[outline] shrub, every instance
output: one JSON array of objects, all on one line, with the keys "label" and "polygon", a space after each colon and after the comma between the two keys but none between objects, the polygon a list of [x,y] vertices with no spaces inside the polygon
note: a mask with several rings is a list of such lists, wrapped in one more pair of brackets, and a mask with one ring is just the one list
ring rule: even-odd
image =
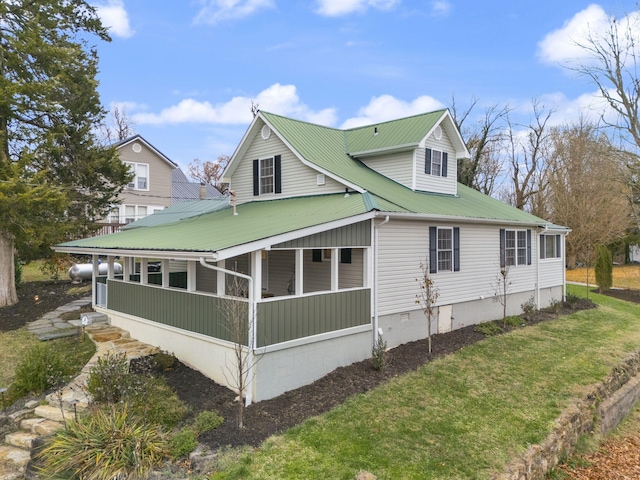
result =
[{"label": "shrub", "polygon": [[165,435],[158,427],[131,416],[126,405],[112,406],[102,409],[94,409],[91,414],[76,422],[68,422],[67,428],[58,432],[36,456],[41,462],[39,469],[49,477],[60,476],[101,480],[110,480],[116,478],[146,478],[152,469],[162,461],[169,453],[169,447]]},{"label": "shrub", "polygon": [[130,388],[128,388],[125,394],[125,398],[131,405],[132,413],[143,419],[147,422],[156,424],[169,429],[175,427],[187,414],[189,410],[187,406],[182,402],[162,378],[158,378],[138,376],[134,375],[129,381]]},{"label": "shrub", "polygon": [[129,366],[125,353],[115,354],[108,352],[107,355],[98,358],[95,366],[91,369],[89,378],[87,384],[87,388],[95,402],[114,404],[118,402],[123,398],[127,396],[127,392],[131,387],[131,376],[129,373]]},{"label": "shrub", "polygon": [[176,459],[187,456],[190,453],[196,448],[198,444],[196,432],[193,428],[185,427],[178,432],[170,439],[171,453],[171,458]]},{"label": "shrub", "polygon": [[525,315],[528,315],[536,311],[536,305],[534,297],[532,295],[527,301],[522,304],[521,305],[522,310]]},{"label": "shrub", "polygon": [[387,360],[387,343],[383,339],[381,335],[379,335],[376,342],[372,348],[372,364],[374,369],[378,371],[383,371],[386,366]]},{"label": "shrub", "polygon": [[51,388],[58,387],[62,385],[70,379],[70,368],[63,355],[61,354],[50,344],[39,343],[33,346],[24,356],[16,368],[14,380],[12,386],[12,392],[16,397],[31,393],[34,394],[39,394]]},{"label": "shrub", "polygon": [[506,325],[514,327],[523,326],[524,322],[523,318],[522,317],[517,315],[512,315],[514,316],[509,316],[505,318],[504,323]]},{"label": "shrub", "polygon": [[167,371],[172,369],[175,365],[177,361],[176,357],[174,355],[163,352],[159,352],[153,356],[153,360],[154,364],[159,371]]},{"label": "shrub", "polygon": [[487,336],[492,336],[497,335],[503,333],[503,328],[499,326],[496,322],[488,321],[489,322],[484,322],[477,325],[474,329],[476,332],[481,333]]},{"label": "shrub", "polygon": [[611,289],[613,281],[613,263],[611,251],[606,247],[602,245],[596,245],[596,254],[595,275],[597,284],[600,292],[605,292]]},{"label": "shrub", "polygon": [[194,424],[195,429],[198,435],[207,432],[216,428],[220,426],[224,421],[223,417],[214,411],[202,411],[196,416]]},{"label": "shrub", "polygon": [[18,258],[16,255],[14,258],[14,275],[15,285],[16,287],[21,285],[22,283],[22,277],[23,267],[22,263]]},{"label": "shrub", "polygon": [[582,298],[575,294],[571,293],[567,293],[565,298],[566,304],[567,302],[572,309],[580,300]]}]

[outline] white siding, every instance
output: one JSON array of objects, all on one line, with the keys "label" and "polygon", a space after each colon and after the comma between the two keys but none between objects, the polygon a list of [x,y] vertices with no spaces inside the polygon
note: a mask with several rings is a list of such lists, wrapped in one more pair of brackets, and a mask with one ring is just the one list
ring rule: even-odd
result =
[{"label": "white siding", "polygon": [[312,249],[305,249],[303,255],[303,283],[304,293],[320,291],[326,291],[331,290],[331,263],[328,259],[321,262],[312,262]]},{"label": "white siding", "polygon": [[563,275],[564,265],[563,258],[557,258],[553,259],[546,259],[540,260],[540,287],[542,288],[559,286],[563,284]]},{"label": "white siding", "polygon": [[[497,289],[497,278],[499,274],[499,227],[460,224],[446,225],[415,221],[392,220],[379,229],[379,282],[378,286],[380,314],[391,314],[415,309],[416,294],[419,292],[420,264],[428,256],[429,240],[428,226],[458,226],[460,230],[460,272],[441,272],[431,275],[439,292],[438,305],[454,304],[493,297]],[[512,294],[535,290],[536,272],[535,260],[537,253],[535,235],[532,235],[532,256],[533,264],[511,267],[508,274],[509,290]]]},{"label": "white siding", "polygon": [[363,249],[352,248],[351,264],[339,263],[338,269],[339,275],[339,289],[363,287]]},{"label": "white siding", "polygon": [[[415,167],[416,180],[415,189],[417,190],[448,194],[457,194],[457,166],[456,151],[444,131],[443,132],[441,139],[437,140],[431,137],[427,140],[425,145],[415,151],[416,158]],[[444,177],[425,174],[425,148],[429,148],[442,151],[448,153],[448,160],[447,177]]]},{"label": "white siding", "polygon": [[[245,155],[240,161],[231,179],[230,188],[236,192],[236,197],[239,204],[249,201],[261,199],[270,199],[304,195],[312,195],[343,192],[345,186],[326,176],[324,185],[317,185],[317,176],[319,172],[303,164],[274,133],[273,131],[267,141],[263,139],[258,128],[258,132],[254,137]],[[272,157],[276,155],[281,155],[281,167],[282,193],[262,195],[258,197],[253,197],[253,160]]]},{"label": "white siding", "polygon": [[402,152],[384,156],[373,157],[361,159],[362,162],[370,168],[408,187],[413,189],[414,177],[414,150],[407,152]]}]

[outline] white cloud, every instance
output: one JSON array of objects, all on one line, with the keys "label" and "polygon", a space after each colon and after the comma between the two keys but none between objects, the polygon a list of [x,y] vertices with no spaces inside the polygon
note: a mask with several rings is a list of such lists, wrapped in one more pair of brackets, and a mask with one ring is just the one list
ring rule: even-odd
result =
[{"label": "white cloud", "polygon": [[213,25],[217,24],[222,21],[243,18],[251,15],[260,9],[275,8],[274,0],[201,0],[202,7],[195,17],[194,22]]},{"label": "white cloud", "polygon": [[325,16],[340,16],[358,12],[363,12],[369,8],[373,8],[381,10],[389,10],[401,2],[398,0],[317,0],[318,6],[316,12],[319,14]]},{"label": "white cloud", "polygon": [[190,98],[184,99],[176,105],[164,109],[159,113],[138,113],[133,116],[134,121],[139,124],[150,124],[154,125],[188,123],[221,124],[247,124],[252,121],[251,102],[257,103],[260,109],[274,113],[328,126],[335,124],[337,120],[335,108],[329,108],[317,111],[313,111],[299,99],[295,85],[281,85],[277,83],[259,93],[256,97],[244,96],[237,96],[224,103],[214,105],[207,101],[200,101]]},{"label": "white cloud", "polygon": [[[586,45],[590,34],[594,39],[606,41],[606,36],[612,18],[605,12],[602,7],[596,4],[592,4],[572,17],[560,28],[546,35],[544,39],[538,43],[538,55],[545,63],[564,63],[572,61],[584,61],[590,57],[590,53],[580,45]],[[616,20],[620,33],[626,33],[628,29],[636,43],[640,38],[640,23],[638,19],[640,12],[635,11],[627,16]],[[620,35],[621,46],[625,47],[626,40],[625,35]]]},{"label": "white cloud", "polygon": [[446,0],[436,0],[431,2],[431,8],[432,8],[431,12],[433,16],[439,16],[441,17],[446,16],[450,13],[452,6],[450,2]]},{"label": "white cloud", "polygon": [[360,109],[357,116],[346,120],[340,128],[352,128],[381,122],[413,115],[433,111],[445,107],[442,103],[430,96],[421,96],[410,102],[397,99],[390,95],[385,94],[379,97],[373,97],[367,106]]},{"label": "white cloud", "polygon": [[127,11],[126,11],[123,0],[108,0],[107,4],[96,4],[95,7],[97,13],[105,27],[109,29],[109,33],[112,35],[123,38],[129,38],[135,33],[130,25]]}]

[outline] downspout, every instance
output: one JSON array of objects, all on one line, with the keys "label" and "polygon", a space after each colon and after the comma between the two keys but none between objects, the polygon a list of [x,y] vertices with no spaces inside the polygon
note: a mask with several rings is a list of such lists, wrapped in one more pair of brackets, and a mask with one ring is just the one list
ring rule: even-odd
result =
[{"label": "downspout", "polygon": [[[535,241],[536,243],[536,247],[535,251],[537,252],[535,266],[536,266],[536,270],[535,274],[536,278],[535,296],[536,304],[536,309],[540,310],[541,306],[540,293],[540,268],[541,254],[540,250],[541,242],[541,232],[536,228],[536,237]],[[534,251],[532,247],[532,252]]]},{"label": "downspout", "polygon": [[373,324],[374,335],[373,339],[376,346],[379,336],[379,292],[378,294],[379,286],[379,277],[378,273],[379,267],[379,228],[389,222],[390,218],[388,214],[383,221],[377,225],[374,224],[374,275],[374,326]]},{"label": "downspout", "polygon": [[[247,384],[246,387],[247,394],[245,398],[245,407],[251,405],[253,392],[252,391],[254,360],[253,356],[256,345],[256,306],[253,297],[253,278],[250,276],[212,265],[207,263],[204,257],[200,257],[200,264],[204,267],[216,271],[222,272],[248,280],[249,309],[248,316],[249,327],[248,352]],[[243,392],[239,392],[240,397]]]}]

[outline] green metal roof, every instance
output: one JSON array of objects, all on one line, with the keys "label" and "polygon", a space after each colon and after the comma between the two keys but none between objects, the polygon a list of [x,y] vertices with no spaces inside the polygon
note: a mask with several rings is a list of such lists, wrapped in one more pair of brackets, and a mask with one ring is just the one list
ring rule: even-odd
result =
[{"label": "green metal roof", "polygon": [[228,206],[223,209],[172,223],[132,229],[108,235],[89,238],[63,243],[59,247],[132,250],[159,250],[213,252],[313,226],[355,216],[368,212],[362,195],[354,193],[347,197],[343,194],[338,194],[267,201],[251,202],[236,206],[238,215],[233,215],[233,208]]},{"label": "green metal roof", "polygon": [[214,199],[198,200],[178,203],[122,227],[122,230],[126,230],[143,227],[156,226],[174,222],[225,208],[229,203],[228,197],[218,197]]}]

